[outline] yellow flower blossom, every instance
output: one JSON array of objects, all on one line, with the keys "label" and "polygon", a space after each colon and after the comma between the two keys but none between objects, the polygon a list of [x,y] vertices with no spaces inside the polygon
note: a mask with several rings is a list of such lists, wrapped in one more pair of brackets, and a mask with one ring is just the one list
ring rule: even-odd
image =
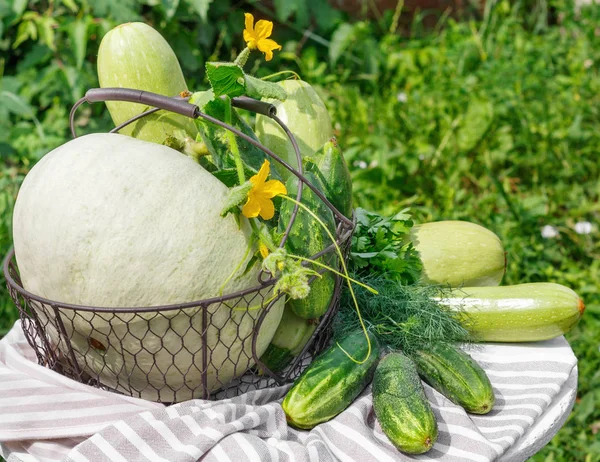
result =
[{"label": "yellow flower blossom", "polygon": [[252,187],[248,194],[248,199],[242,210],[243,215],[249,218],[254,218],[259,215],[266,220],[271,219],[274,215],[274,206],[271,199],[278,195],[287,193],[285,185],[277,180],[266,180],[270,172],[270,164],[268,160],[265,160],[258,173],[248,180],[252,183]]},{"label": "yellow flower blossom", "polygon": [[269,254],[269,250],[267,246],[263,243],[261,243],[263,242],[259,243],[259,251],[263,259],[267,258]]},{"label": "yellow flower blossom", "polygon": [[271,21],[263,20],[259,20],[254,27],[254,19],[253,15],[249,13],[245,13],[245,29],[243,32],[243,37],[247,44],[248,48],[252,50],[257,49],[265,54],[266,61],[270,61],[273,56],[273,50],[281,50],[282,47],[273,40],[267,38],[272,34],[273,24]]}]

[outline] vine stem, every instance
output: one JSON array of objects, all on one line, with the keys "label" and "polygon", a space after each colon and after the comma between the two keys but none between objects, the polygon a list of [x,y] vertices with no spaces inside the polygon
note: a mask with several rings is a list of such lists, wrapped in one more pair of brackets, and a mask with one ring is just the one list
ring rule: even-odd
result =
[{"label": "vine stem", "polygon": [[[245,177],[244,168],[240,153],[235,134],[227,129],[227,138],[235,161],[236,167],[239,183],[241,185],[245,183]],[[225,123],[232,125],[232,109],[231,98],[227,97],[226,98],[227,103],[225,107]]]},{"label": "vine stem", "polygon": [[289,254],[290,257],[303,261],[305,261],[318,266],[326,269],[337,275],[343,277],[349,281],[354,283],[364,288],[377,296],[378,291],[367,285],[346,275],[342,273],[337,271],[329,266],[317,261],[312,259],[299,256],[293,254]]},{"label": "vine stem", "polygon": [[294,71],[288,70],[283,70],[285,71],[281,71],[262,77],[261,76],[261,80],[268,80],[274,77],[276,77],[280,75],[291,74],[295,77],[295,80],[300,80],[300,78],[299,74]]},{"label": "vine stem", "polygon": [[337,346],[354,362],[358,364],[364,364],[369,358],[372,351],[372,346],[366,327],[359,308],[355,293],[352,286],[343,255],[334,237],[331,232],[319,217],[305,205],[286,195],[281,195],[281,197],[292,202],[302,208],[314,218],[323,228],[334,245],[339,256],[343,271],[344,278],[345,278],[354,304],[361,327],[367,340],[368,348],[366,357],[362,361],[358,361],[349,354],[340,344],[336,342]]},{"label": "vine stem", "polygon": [[251,51],[249,47],[245,47],[236,58],[233,63],[243,68],[245,65],[248,59],[249,55]]}]

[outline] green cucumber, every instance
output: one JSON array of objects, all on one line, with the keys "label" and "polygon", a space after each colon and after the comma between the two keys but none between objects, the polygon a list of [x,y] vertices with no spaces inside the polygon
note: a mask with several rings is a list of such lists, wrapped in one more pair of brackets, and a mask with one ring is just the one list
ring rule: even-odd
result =
[{"label": "green cucumber", "polygon": [[[294,136],[298,144],[302,158],[311,156],[325,144],[334,134],[330,117],[325,105],[311,85],[301,80],[286,80],[277,83],[286,91],[288,96],[284,102],[274,99],[265,100],[275,105],[278,117],[285,123]],[[258,114],[256,118],[255,131],[261,143],[271,150],[294,168],[298,167],[296,154],[287,136],[281,127],[270,117]],[[287,179],[291,174],[277,163],[273,161],[273,168],[280,173],[283,178]]]},{"label": "green cucumber", "polygon": [[420,454],[429,451],[437,439],[438,433],[437,422],[425,393],[415,365],[411,359],[399,352],[389,354],[382,359],[376,369],[373,380],[373,405],[376,417],[383,431],[395,447],[403,452],[411,454]]},{"label": "green cucumber", "polygon": [[453,290],[449,295],[435,299],[441,304],[452,310],[456,310],[459,317],[470,332],[478,341],[505,342],[526,342],[550,339],[565,334],[577,324],[585,309],[584,301],[572,290],[560,284],[540,282],[496,287],[467,287]]},{"label": "green cucumber", "polygon": [[283,316],[272,340],[260,359],[272,372],[279,372],[285,368],[302,350],[313,334],[317,326],[316,322],[299,317],[287,306],[284,310]]},{"label": "green cucumber", "polygon": [[320,178],[324,185],[326,197],[338,211],[348,218],[352,217],[353,210],[352,203],[352,182],[350,173],[342,152],[337,143],[335,137],[328,141],[312,156],[308,158],[305,165],[307,170],[311,171]]},{"label": "green cucumber", "polygon": [[[287,393],[282,404],[288,423],[295,427],[302,429],[310,429],[319,424],[328,421],[346,409],[364,389],[372,379],[375,368],[379,359],[380,351],[379,343],[373,334],[369,334],[371,346],[370,354],[367,359],[368,345],[364,332],[360,330],[352,333],[339,342],[334,344],[315,359],[301,374]],[[366,358],[364,362],[358,363]]]},{"label": "green cucumber", "polygon": [[[97,68],[99,83],[102,88],[112,87],[137,89],[172,97],[188,90],[182,71],[174,51],[160,33],[147,24],[139,22],[133,22],[120,25],[112,29],[103,37],[98,50]],[[162,144],[172,135],[183,132],[192,139],[196,138],[197,130],[191,118],[165,111],[159,111],[135,122],[120,130],[120,133],[144,140]],[[145,105],[130,102],[108,101],[107,106],[114,124],[118,125],[148,109]]]},{"label": "green cucumber", "polygon": [[[286,249],[293,254],[304,257],[311,257],[331,245],[331,240],[324,228],[305,210],[300,207],[286,242]],[[310,291],[307,297],[300,299],[289,299],[287,305],[296,315],[305,319],[315,319],[326,313],[334,293],[336,277],[332,272],[326,271],[321,276],[314,279],[310,285]],[[301,202],[318,217],[327,227],[335,237],[335,220],[332,212],[310,188],[304,185]],[[285,231],[295,205],[292,201],[283,201],[280,209],[279,226],[280,231]],[[330,252],[316,261],[337,269],[337,260],[335,252]],[[286,185],[289,196],[296,197],[298,179],[290,178]],[[324,186],[312,172],[306,172],[306,179],[323,192]],[[313,270],[321,270],[318,266],[311,265]]]},{"label": "green cucumber", "polygon": [[413,358],[420,376],[432,387],[456,404],[464,408],[467,412],[477,414],[486,414],[491,410],[495,402],[495,396],[489,378],[479,364],[463,351],[448,344],[436,343],[428,351],[420,350],[416,352]]},{"label": "green cucumber", "polygon": [[491,231],[479,225],[463,221],[439,221],[414,226],[410,233],[410,239],[419,254],[423,264],[422,281],[427,284],[444,284],[452,287],[469,286],[496,286],[500,284],[505,271],[505,251],[499,238]]}]

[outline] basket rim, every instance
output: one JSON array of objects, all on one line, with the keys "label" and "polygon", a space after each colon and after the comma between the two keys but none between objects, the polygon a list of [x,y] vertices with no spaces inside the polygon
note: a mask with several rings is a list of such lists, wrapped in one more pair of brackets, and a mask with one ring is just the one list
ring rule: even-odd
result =
[{"label": "basket rim", "polygon": [[273,285],[277,282],[277,278],[271,278],[255,286],[226,295],[176,304],[161,305],[137,307],[109,307],[85,305],[81,305],[51,300],[33,293],[24,288],[23,285],[15,280],[10,273],[10,267],[17,269],[14,246],[6,256],[4,260],[3,269],[4,275],[8,284],[15,290],[26,297],[47,305],[57,308],[63,308],[73,310],[107,312],[142,312],[165,311],[198,307],[207,307],[213,304],[220,303],[262,290]]},{"label": "basket rim", "polygon": [[[276,284],[278,278],[271,277],[255,286],[217,297],[212,297],[204,299],[175,304],[135,307],[109,307],[86,305],[82,305],[56,301],[35,294],[24,288],[22,284],[18,282],[12,277],[10,269],[18,270],[16,260],[14,247],[11,247],[3,262],[3,272],[8,285],[25,297],[55,308],[62,308],[72,310],[105,312],[114,313],[135,313],[178,310],[199,307],[207,308],[209,305],[221,303],[260,291]],[[336,239],[339,244],[347,241],[351,238],[354,228],[348,230]],[[325,249],[309,258],[310,259],[316,259],[328,252],[335,246],[332,244]],[[283,293],[279,293],[276,298],[282,297]]]}]

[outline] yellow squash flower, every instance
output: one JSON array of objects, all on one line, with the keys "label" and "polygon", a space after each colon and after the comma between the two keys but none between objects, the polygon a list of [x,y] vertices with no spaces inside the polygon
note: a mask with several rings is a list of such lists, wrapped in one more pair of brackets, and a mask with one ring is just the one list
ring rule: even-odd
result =
[{"label": "yellow squash flower", "polygon": [[268,248],[263,242],[259,243],[259,250],[263,260],[268,257],[269,253],[269,249]]},{"label": "yellow squash flower", "polygon": [[273,56],[273,50],[281,50],[282,47],[273,40],[267,38],[272,34],[273,24],[271,21],[263,20],[259,20],[254,27],[254,19],[253,15],[249,13],[245,13],[245,29],[243,32],[243,37],[249,49],[253,50],[258,48],[258,50],[264,53],[266,61],[270,61]]},{"label": "yellow squash flower", "polygon": [[259,215],[266,220],[273,218],[275,210],[272,200],[275,196],[287,193],[285,185],[277,180],[266,180],[270,172],[270,164],[268,160],[265,160],[258,173],[250,178],[250,182],[252,183],[252,187],[248,194],[248,199],[242,210],[243,215],[249,218],[254,218]]}]

